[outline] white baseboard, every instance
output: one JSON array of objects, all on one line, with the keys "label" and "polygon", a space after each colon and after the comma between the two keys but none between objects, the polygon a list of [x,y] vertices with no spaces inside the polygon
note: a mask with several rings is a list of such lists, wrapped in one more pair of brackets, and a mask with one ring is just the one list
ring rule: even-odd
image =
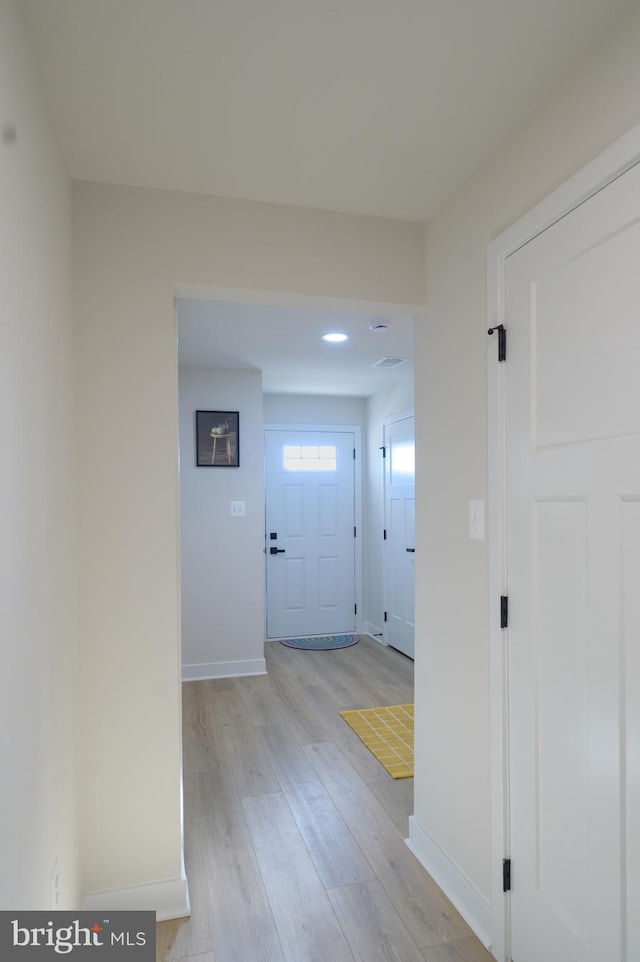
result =
[{"label": "white baseboard", "polygon": [[92,911],[143,910],[156,911],[157,922],[190,916],[191,912],[188,887],[186,876],[178,878],[159,881],[141,885],[88,893],[83,900],[82,909]]},{"label": "white baseboard", "polygon": [[386,646],[383,635],[382,629],[371,623],[365,622],[362,629],[363,633],[379,644]]},{"label": "white baseboard", "polygon": [[182,670],[182,681],[215,679],[219,678],[266,674],[266,662],[264,658],[224,662],[219,662],[183,665]]},{"label": "white baseboard", "polygon": [[485,947],[490,950],[492,946],[493,918],[491,903],[463,871],[444,851],[412,814],[409,818],[409,838],[405,840],[408,847],[450,900]]}]

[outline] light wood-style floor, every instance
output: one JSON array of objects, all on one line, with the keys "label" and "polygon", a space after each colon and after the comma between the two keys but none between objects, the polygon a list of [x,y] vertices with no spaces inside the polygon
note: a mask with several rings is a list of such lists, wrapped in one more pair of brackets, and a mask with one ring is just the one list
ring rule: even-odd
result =
[{"label": "light wood-style floor", "polygon": [[464,962],[495,962],[405,845],[408,815],[412,812],[413,779],[392,780],[337,713],[341,710],[411,702],[413,698],[413,662],[394,650],[364,639],[351,648],[326,652],[292,650],[276,642],[266,644],[268,675],[187,683],[183,687],[184,717],[185,841],[192,919],[158,924],[158,961],[221,962]]}]

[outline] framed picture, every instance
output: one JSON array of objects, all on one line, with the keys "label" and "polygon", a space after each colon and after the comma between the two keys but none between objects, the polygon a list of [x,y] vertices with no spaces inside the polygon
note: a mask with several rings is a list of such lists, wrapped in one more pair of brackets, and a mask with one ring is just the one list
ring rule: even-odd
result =
[{"label": "framed picture", "polygon": [[196,410],[196,466],[217,467],[239,467],[239,411],[208,411]]}]

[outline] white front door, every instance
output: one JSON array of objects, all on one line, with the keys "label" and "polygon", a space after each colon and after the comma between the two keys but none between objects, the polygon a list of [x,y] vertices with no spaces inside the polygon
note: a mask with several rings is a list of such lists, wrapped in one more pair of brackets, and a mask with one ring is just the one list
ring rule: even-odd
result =
[{"label": "white front door", "polygon": [[354,434],[350,432],[267,430],[265,434],[266,466],[266,524],[267,638],[281,638],[354,632],[356,624],[355,599],[355,502]]},{"label": "white front door", "polygon": [[640,165],[623,175],[507,259],[506,288],[507,359],[506,363],[508,615],[512,958],[517,962],[629,962],[640,959],[640,533]]},{"label": "white front door", "polygon": [[384,638],[387,643],[413,659],[415,648],[415,418],[411,416],[385,425],[384,429],[385,471],[385,539],[384,544],[385,602],[386,616]]}]

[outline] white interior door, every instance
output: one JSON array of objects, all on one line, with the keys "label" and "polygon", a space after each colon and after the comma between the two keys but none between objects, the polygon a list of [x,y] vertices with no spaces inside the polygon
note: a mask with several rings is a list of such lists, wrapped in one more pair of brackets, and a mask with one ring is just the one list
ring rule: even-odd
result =
[{"label": "white interior door", "polygon": [[384,638],[387,643],[413,659],[415,648],[415,417],[410,416],[384,426],[385,468],[385,599],[386,617]]},{"label": "white interior door", "polygon": [[266,530],[267,638],[280,638],[353,632],[356,626],[355,597],[355,489],[354,434],[349,432],[267,430],[265,434],[266,466]]},{"label": "white interior door", "polygon": [[640,958],[640,513],[640,167],[635,167],[507,259],[506,290],[507,361],[506,367],[508,578],[509,602],[510,821],[513,874],[511,898],[512,959],[516,962],[629,962]]}]

